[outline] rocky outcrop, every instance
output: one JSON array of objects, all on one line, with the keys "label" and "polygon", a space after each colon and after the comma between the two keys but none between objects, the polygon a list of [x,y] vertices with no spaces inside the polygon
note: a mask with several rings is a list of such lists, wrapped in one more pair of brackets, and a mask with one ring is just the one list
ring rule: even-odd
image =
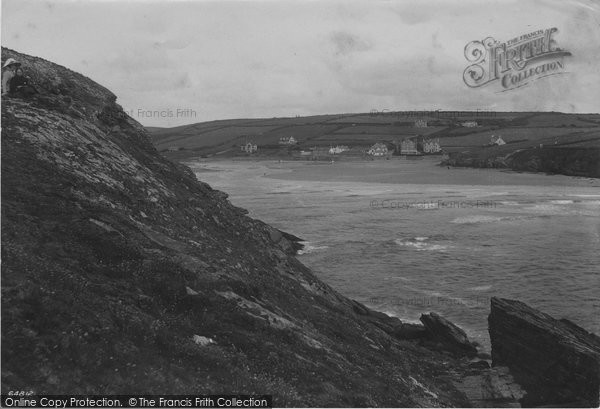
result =
[{"label": "rocky outcrop", "polygon": [[537,172],[575,176],[600,178],[600,147],[596,146],[583,147],[554,146],[538,148],[521,149],[511,153],[498,156],[484,151],[475,149],[471,152],[452,152],[446,160],[442,161],[441,165],[446,166],[470,167],[479,168],[508,168],[516,171]]},{"label": "rocky outcrop", "polygon": [[459,354],[464,354],[468,356],[473,357],[477,355],[477,348],[468,338],[465,332],[460,328],[451,322],[437,314],[433,312],[428,314],[422,314],[420,318],[430,338],[442,344],[450,350]]},{"label": "rocky outcrop", "polygon": [[425,327],[422,325],[410,323],[403,323],[396,327],[393,332],[394,336],[400,339],[425,339],[430,335]]},{"label": "rocky outcrop", "polygon": [[557,320],[518,301],[496,298],[492,298],[489,319],[489,330],[492,348],[492,361],[494,366],[505,366],[509,368],[515,379],[527,392],[520,402],[525,406],[544,406],[553,405],[569,407],[598,407],[600,390],[600,338],[588,332],[569,321]]},{"label": "rocky outcrop", "polygon": [[502,408],[509,407],[521,407],[519,400],[523,397],[524,392],[520,386],[515,381],[507,367],[495,367],[493,368],[479,368],[467,374],[454,384],[462,391],[463,391],[473,406],[478,407]]},{"label": "rocky outcrop", "polygon": [[299,240],[247,216],[247,212],[230,204],[226,195],[197,180],[189,168],[166,160],[154,149],[144,128],[124,113],[111,92],[87,78],[48,61],[2,48],[2,59],[14,58],[21,62],[40,93],[30,98],[2,98],[2,309],[2,391],[19,390],[54,394],[193,393],[243,393],[274,394],[274,406],[382,406],[386,407],[441,406],[469,406],[468,398],[452,382],[469,362],[420,345],[417,340],[398,339],[393,332],[404,323],[346,298],[321,281],[294,257]]},{"label": "rocky outcrop", "polygon": [[556,174],[562,174],[572,176],[578,176],[600,178],[600,148],[596,142],[596,146],[582,147],[566,147],[556,146],[521,150],[511,155],[508,161],[509,167],[514,170],[542,172]]}]

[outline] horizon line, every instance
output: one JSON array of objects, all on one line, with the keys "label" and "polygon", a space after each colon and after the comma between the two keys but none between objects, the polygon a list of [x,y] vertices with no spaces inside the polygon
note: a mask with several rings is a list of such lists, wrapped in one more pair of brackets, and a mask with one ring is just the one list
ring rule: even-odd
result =
[{"label": "horizon line", "polygon": [[[396,115],[404,113],[449,113],[453,112],[460,113],[468,113],[481,114],[492,113],[496,114],[517,113],[533,113],[537,114],[550,113],[568,115],[600,115],[600,112],[570,112],[570,113],[559,111],[514,111],[492,110],[448,110],[444,109],[432,110],[389,110],[385,109],[380,111],[374,110],[367,112],[330,113],[291,116],[255,117],[235,117],[205,120],[203,121],[191,122],[179,125],[169,126],[159,126],[145,125],[130,115],[128,115],[145,127],[152,128],[175,128],[211,122],[242,120],[261,120],[284,119],[307,118],[321,116],[353,116],[357,115],[378,116],[387,116]],[[146,110],[153,112],[160,112],[164,110]],[[125,113],[128,111],[124,109]]]}]

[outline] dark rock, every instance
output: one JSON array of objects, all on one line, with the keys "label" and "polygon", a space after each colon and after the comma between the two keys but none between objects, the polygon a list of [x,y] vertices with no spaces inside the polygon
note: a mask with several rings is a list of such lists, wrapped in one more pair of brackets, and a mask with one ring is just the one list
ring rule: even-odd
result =
[{"label": "dark rock", "polygon": [[563,318],[559,320],[559,321],[565,325],[568,328],[575,333],[577,333],[583,337],[585,338],[590,337],[594,338],[595,336],[596,340],[598,337],[594,334],[585,330],[585,329],[579,326],[570,320]]},{"label": "dark rock", "polygon": [[452,152],[447,160],[441,162],[445,165],[484,168],[509,168],[516,171],[541,172],[586,177],[600,177],[600,148],[596,146],[563,146],[542,147],[519,149],[509,153],[505,152],[501,156],[497,156],[493,153],[488,153],[484,150],[475,150],[471,152]]},{"label": "dark rock", "polygon": [[477,361],[470,362],[468,366],[472,369],[485,369],[490,368],[490,366],[488,362],[484,360],[475,360]]},{"label": "dark rock", "polygon": [[359,303],[354,300],[351,301],[353,311],[357,314],[360,315],[369,315],[369,310],[363,305]]},{"label": "dark rock", "polygon": [[424,338],[428,335],[428,331],[426,329],[423,325],[408,323],[402,323],[401,325],[397,326],[394,330],[393,334],[396,338],[408,340],[409,339],[420,339]]},{"label": "dark rock", "polygon": [[448,320],[433,312],[429,314],[422,314],[420,318],[431,338],[432,339],[441,343],[453,352],[464,354],[468,356],[476,356],[477,352],[476,347],[469,341],[465,332],[460,328]]},{"label": "dark rock", "polygon": [[505,367],[483,368],[483,363],[481,368],[473,368],[466,373],[459,381],[455,381],[455,385],[466,395],[473,407],[487,407],[491,408],[520,407],[519,400],[524,394],[520,386],[516,383],[509,370]]},{"label": "dark rock", "polygon": [[582,407],[598,407],[600,403],[599,399],[600,381],[600,338],[588,332],[571,322],[561,321],[534,309],[521,302],[493,297],[491,301],[491,312],[489,316],[489,329],[492,348],[492,358],[494,366],[500,365],[507,366],[517,381],[528,392],[520,402],[525,406],[537,406],[558,405]]},{"label": "dark rock", "polygon": [[269,226],[268,225],[267,230],[270,241],[277,244],[286,254],[290,254],[294,255],[300,250],[304,247],[301,239],[289,233],[287,233]]},{"label": "dark rock", "polygon": [[285,239],[289,242],[294,253],[294,254],[303,249],[305,244],[301,244],[304,240],[292,234],[288,233],[284,231],[280,231]]}]

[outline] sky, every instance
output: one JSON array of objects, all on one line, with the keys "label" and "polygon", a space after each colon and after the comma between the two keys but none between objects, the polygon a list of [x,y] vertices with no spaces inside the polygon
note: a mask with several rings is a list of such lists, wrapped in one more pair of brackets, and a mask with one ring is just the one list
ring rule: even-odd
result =
[{"label": "sky", "polygon": [[[467,110],[600,112],[600,2],[592,0],[418,0],[308,0],[130,1],[2,0],[1,39],[2,46],[50,60],[86,75],[115,93],[121,106],[142,125],[166,127],[211,120],[237,118],[280,117],[391,110]],[[572,53],[563,59],[564,67],[560,75],[551,75],[510,91],[504,91],[498,81],[478,88],[468,87],[463,80],[463,72],[470,63],[465,57],[465,47],[469,42],[492,37],[500,43],[530,32],[558,27],[553,37],[559,47]]]}]

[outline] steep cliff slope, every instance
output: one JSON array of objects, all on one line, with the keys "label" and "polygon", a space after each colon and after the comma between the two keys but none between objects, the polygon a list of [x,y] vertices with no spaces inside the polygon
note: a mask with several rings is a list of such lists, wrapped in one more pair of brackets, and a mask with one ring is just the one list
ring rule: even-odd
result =
[{"label": "steep cliff slope", "polygon": [[489,317],[489,327],[492,350],[493,365],[507,366],[526,393],[520,402],[524,407],[541,407],[545,406],[564,407],[597,407],[600,403],[600,337],[590,333],[568,320],[558,320],[527,305],[518,301],[492,297],[491,302],[491,311]]},{"label": "steep cliff slope", "polygon": [[123,113],[114,94],[85,77],[53,63],[2,48],[2,60],[12,57],[23,63],[40,93],[31,99],[11,98],[2,99],[2,390],[32,390],[37,393],[272,393],[276,405],[399,406],[445,406],[469,404],[450,382],[465,361],[450,354],[429,349],[418,340],[402,340],[401,322],[367,308],[338,294],[295,259],[293,238],[245,215],[245,211],[231,205],[223,194],[198,181],[189,169],[163,159],[152,146],[143,127]]}]

